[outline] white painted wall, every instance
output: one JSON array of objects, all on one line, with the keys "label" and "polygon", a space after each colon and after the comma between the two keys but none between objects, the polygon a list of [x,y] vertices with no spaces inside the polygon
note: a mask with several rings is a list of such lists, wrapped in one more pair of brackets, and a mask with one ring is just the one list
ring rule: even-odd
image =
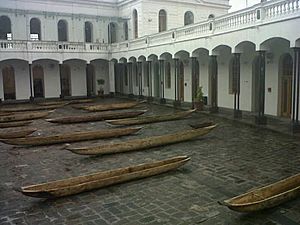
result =
[{"label": "white painted wall", "polygon": [[70,60],[64,63],[70,66],[71,76],[71,96],[75,97],[78,96],[85,96],[87,95],[87,91],[86,72],[86,64],[84,61],[78,60]]}]

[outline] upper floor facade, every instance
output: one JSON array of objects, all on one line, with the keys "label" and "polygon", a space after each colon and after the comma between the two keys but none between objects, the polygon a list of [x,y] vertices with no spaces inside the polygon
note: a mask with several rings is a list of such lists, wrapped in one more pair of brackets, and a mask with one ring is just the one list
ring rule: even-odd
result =
[{"label": "upper floor facade", "polygon": [[214,17],[227,13],[229,8],[228,0],[212,0],[202,1],[192,0],[178,1],[168,0],[163,2],[155,0],[130,0],[116,1],[74,0],[76,1],[64,0],[57,1],[51,0],[32,0],[28,1],[20,0],[2,0],[0,10],[0,39],[5,40],[48,41],[52,41],[92,43],[111,43],[120,42],[176,28],[177,27],[205,20],[209,17]]}]

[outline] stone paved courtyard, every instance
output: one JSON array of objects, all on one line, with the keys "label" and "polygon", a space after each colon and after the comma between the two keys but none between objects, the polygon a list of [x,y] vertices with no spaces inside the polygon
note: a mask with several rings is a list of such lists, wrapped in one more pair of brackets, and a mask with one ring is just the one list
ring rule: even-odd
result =
[{"label": "stone paved courtyard", "polygon": [[[78,146],[94,145],[170,133],[189,128],[189,124],[198,123],[210,119],[217,123],[218,127],[208,135],[188,142],[136,152],[98,157],[91,157],[75,155],[63,149],[64,144],[58,145],[28,148],[11,146],[0,143],[0,224],[56,224],[71,224],[102,225],[106,224],[125,225],[153,224],[170,225],[191,225],[195,224],[226,225],[293,225],[300,224],[300,198],[266,211],[252,214],[243,214],[232,211],[225,207],[218,204],[218,201],[235,196],[255,187],[267,184],[300,172],[300,141],[289,137],[261,129],[251,128],[245,125],[237,124],[218,118],[210,118],[196,112],[191,118],[184,120],[145,125],[143,130],[137,134],[117,139],[102,140],[76,143],[71,146]],[[192,158],[187,164],[175,171],[153,177],[130,182],[55,200],[44,200],[27,197],[13,190],[13,188],[27,185],[91,173],[100,170],[110,169],[168,158],[176,155],[187,155]],[[30,126],[38,128],[39,135],[110,128],[105,122],[99,122],[71,125],[59,125],[51,124],[43,120],[37,120]],[[50,117],[87,113],[67,106],[54,112]],[[146,114],[174,112],[174,109],[155,105],[143,105],[150,109]]]}]

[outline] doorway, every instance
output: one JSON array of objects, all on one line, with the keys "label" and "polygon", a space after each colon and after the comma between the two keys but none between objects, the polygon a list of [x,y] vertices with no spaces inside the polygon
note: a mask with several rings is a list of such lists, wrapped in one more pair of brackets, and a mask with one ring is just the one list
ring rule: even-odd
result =
[{"label": "doorway", "polygon": [[95,70],[94,65],[90,64],[88,64],[87,67],[86,75],[87,77],[86,76],[87,86],[87,96],[91,96],[95,95]]},{"label": "doorway", "polygon": [[44,90],[44,74],[43,67],[39,65],[37,65],[33,67],[33,79],[34,97],[37,98],[43,98],[45,97]]},{"label": "doorway", "polygon": [[71,96],[71,75],[70,66],[65,64],[64,64],[62,65],[61,66],[61,93],[62,97],[69,96]]},{"label": "doorway", "polygon": [[182,61],[180,61],[179,66],[179,78],[178,76],[179,80],[178,78],[179,86],[179,101],[182,101],[183,103],[184,99],[184,65]]},{"label": "doorway", "polygon": [[2,69],[3,84],[4,94],[4,100],[15,100],[16,98],[15,80],[15,76],[14,69],[12,66],[6,66],[6,67]]}]

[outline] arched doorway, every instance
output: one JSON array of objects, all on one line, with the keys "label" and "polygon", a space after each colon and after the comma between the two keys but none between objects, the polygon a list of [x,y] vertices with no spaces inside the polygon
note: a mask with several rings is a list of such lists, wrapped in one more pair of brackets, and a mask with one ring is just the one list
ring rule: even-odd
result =
[{"label": "arched doorway", "polygon": [[37,98],[43,98],[45,97],[44,90],[44,74],[43,67],[39,65],[37,65],[33,67],[32,71],[33,77],[33,81],[34,97]]},{"label": "arched doorway", "polygon": [[32,18],[30,21],[30,40],[34,40],[36,41],[41,40],[41,24],[40,20],[36,18]]},{"label": "arched doorway", "polygon": [[68,41],[68,31],[67,22],[64,20],[59,20],[58,25],[58,41]]},{"label": "arched doorway", "polygon": [[87,83],[87,96],[91,96],[95,95],[95,69],[94,65],[90,64],[88,64],[87,67],[86,75],[88,76],[86,77]]},{"label": "arched doorway", "polygon": [[2,69],[3,85],[4,96],[4,100],[15,100],[16,98],[15,80],[15,76],[14,69],[12,66],[7,66]]},{"label": "arched doorway", "polygon": [[11,23],[10,19],[6,16],[1,16],[0,19],[0,39],[3,40],[12,40],[11,27]]},{"label": "arched doorway", "polygon": [[280,57],[279,66],[279,76],[280,84],[279,82],[280,88],[280,102],[281,102],[280,106],[281,116],[290,118],[291,117],[292,99],[292,84],[293,64],[293,60],[290,54],[284,54],[284,55]]},{"label": "arched doorway", "polygon": [[218,111],[218,67],[217,58],[216,56],[212,56],[210,57],[209,68],[209,95],[210,109],[213,113],[214,112]]},{"label": "arched doorway", "polygon": [[252,110],[253,112],[257,112],[259,111],[259,107],[260,89],[260,77],[259,79],[260,73],[259,56],[256,56],[253,61],[252,66]]},{"label": "arched doorway", "polygon": [[184,16],[184,23],[185,27],[187,25],[189,25],[194,23],[194,15],[191,11],[187,11]]},{"label": "arched doorway", "polygon": [[179,84],[179,101],[184,101],[184,65],[182,61],[180,61],[179,66],[179,74],[178,78]]},{"label": "arched doorway", "polygon": [[71,96],[71,73],[70,66],[65,64],[62,64],[61,67],[61,78],[60,76],[61,82],[61,96],[63,97],[67,96]]},{"label": "arched doorway", "polygon": [[159,32],[162,32],[167,30],[167,14],[165,10],[160,10],[159,13]]},{"label": "arched doorway", "polygon": [[92,41],[92,31],[93,31],[92,27],[92,23],[90,22],[85,22],[85,42],[87,43],[91,43]]},{"label": "arched doorway", "polygon": [[108,26],[108,41],[111,45],[111,43],[115,43],[117,41],[116,30],[116,24],[114,23],[110,23]]}]

